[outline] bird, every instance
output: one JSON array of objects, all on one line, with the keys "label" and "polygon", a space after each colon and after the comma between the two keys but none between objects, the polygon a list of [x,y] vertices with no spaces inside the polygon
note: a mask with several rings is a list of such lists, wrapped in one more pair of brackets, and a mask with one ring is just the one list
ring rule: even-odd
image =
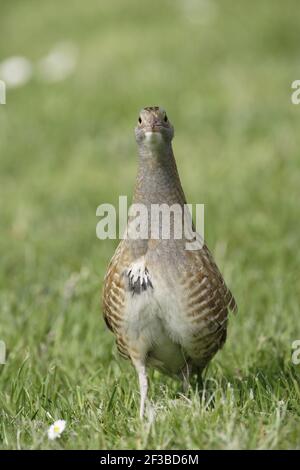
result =
[{"label": "bird", "polygon": [[[174,222],[171,229],[169,238],[161,236],[161,219],[150,219],[151,207],[163,205],[185,208],[186,200],[178,172],[172,147],[174,128],[169,119],[165,110],[159,106],[149,106],[141,109],[135,129],[135,136],[138,149],[138,168],[132,205],[147,208],[147,219],[143,222],[147,232],[147,237],[132,237],[128,235],[122,238],[108,266],[103,285],[102,307],[105,323],[115,336],[118,351],[122,357],[131,360],[137,373],[140,393],[140,405],[139,416],[143,419],[148,401],[148,370],[153,367],[170,376],[180,378],[188,385],[192,375],[197,374],[199,378],[209,362],[226,341],[228,318],[229,312],[237,312],[237,303],[226,284],[204,240],[199,249],[187,250],[184,236],[176,238],[174,234]],[[153,237],[151,229],[158,223],[160,228],[158,236]],[[128,216],[127,230],[135,218]]]}]

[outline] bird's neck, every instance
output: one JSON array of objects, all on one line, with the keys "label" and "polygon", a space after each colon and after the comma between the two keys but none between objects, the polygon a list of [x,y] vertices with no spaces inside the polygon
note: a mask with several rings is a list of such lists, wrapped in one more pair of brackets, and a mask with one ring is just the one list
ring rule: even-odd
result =
[{"label": "bird's neck", "polygon": [[143,204],[148,207],[152,204],[169,204],[167,205],[180,204],[182,207],[185,203],[185,196],[181,184],[173,152],[171,143],[161,142],[148,142],[139,145],[139,162],[133,201],[136,204]]}]

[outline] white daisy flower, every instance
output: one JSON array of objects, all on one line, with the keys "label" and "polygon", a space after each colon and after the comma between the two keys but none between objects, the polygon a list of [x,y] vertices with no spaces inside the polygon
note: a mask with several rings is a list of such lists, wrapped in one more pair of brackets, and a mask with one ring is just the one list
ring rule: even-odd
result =
[{"label": "white daisy flower", "polygon": [[55,440],[56,438],[60,438],[61,435],[64,430],[66,425],[66,421],[64,420],[57,420],[49,427],[48,432],[48,438],[51,440]]},{"label": "white daisy flower", "polygon": [[0,64],[0,78],[4,81],[8,88],[14,88],[19,87],[26,84],[30,79],[32,75],[32,66],[30,61],[24,57],[15,56],[8,58],[1,63]]},{"label": "white daisy flower", "polygon": [[47,82],[58,82],[65,79],[72,74],[76,66],[77,62],[77,50],[76,46],[72,43],[60,43],[55,46],[49,53],[48,55],[40,60],[38,64],[38,72],[41,79]]}]

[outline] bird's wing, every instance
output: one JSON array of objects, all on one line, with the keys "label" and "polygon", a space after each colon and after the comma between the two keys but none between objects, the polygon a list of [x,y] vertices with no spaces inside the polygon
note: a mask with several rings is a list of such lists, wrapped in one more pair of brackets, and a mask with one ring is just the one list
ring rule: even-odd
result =
[{"label": "bird's wing", "polygon": [[[140,279],[135,282],[131,275],[131,267],[137,260],[142,259],[147,250],[148,244],[148,240],[134,240],[134,244],[131,240],[124,238],[119,244],[105,274],[102,300],[104,320],[107,326],[116,336],[116,341],[119,352],[123,357],[128,358],[129,356],[127,340],[124,334],[122,326],[125,312],[125,294],[128,290],[133,293],[137,293],[137,286],[140,285]],[[151,287],[151,281],[147,280],[145,287]],[[142,281],[140,289],[144,290],[144,284]],[[144,274],[147,276],[147,272]]]},{"label": "bird's wing", "polygon": [[181,297],[186,320],[189,324],[193,333],[193,339],[188,348],[188,354],[195,360],[199,359],[201,364],[205,365],[218,350],[222,347],[226,339],[228,310],[236,312],[237,308],[235,300],[229,289],[228,289],[220,272],[213,258],[206,245],[200,250],[187,252],[187,255],[190,259],[189,265],[191,270],[184,270],[181,279]]},{"label": "bird's wing", "polygon": [[125,292],[124,287],[123,272],[126,267],[127,261],[127,253],[124,249],[123,241],[121,241],[109,265],[105,276],[104,283],[102,301],[104,319],[107,326],[115,335],[118,349],[120,353],[123,357],[128,358],[126,343],[126,339],[121,334],[124,311]]}]

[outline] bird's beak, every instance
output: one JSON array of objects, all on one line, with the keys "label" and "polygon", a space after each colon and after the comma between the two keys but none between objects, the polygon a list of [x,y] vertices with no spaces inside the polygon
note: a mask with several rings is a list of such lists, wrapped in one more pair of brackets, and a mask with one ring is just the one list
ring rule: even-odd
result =
[{"label": "bird's beak", "polygon": [[161,128],[161,127],[158,121],[154,121],[151,125],[151,131],[154,132],[160,132]]}]

